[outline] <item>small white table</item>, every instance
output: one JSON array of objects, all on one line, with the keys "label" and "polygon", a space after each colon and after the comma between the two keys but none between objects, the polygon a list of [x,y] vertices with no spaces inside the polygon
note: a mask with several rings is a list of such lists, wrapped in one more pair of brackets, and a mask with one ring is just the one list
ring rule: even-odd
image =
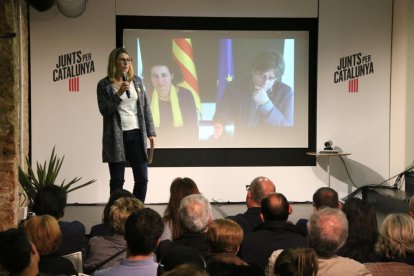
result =
[{"label": "small white table", "polygon": [[327,164],[328,182],[328,187],[330,187],[330,176],[331,178],[330,171],[330,157],[335,156],[346,156],[351,155],[351,153],[333,152],[334,153],[324,152],[318,152],[320,153],[314,152],[307,152],[306,154],[318,157],[327,157]]}]

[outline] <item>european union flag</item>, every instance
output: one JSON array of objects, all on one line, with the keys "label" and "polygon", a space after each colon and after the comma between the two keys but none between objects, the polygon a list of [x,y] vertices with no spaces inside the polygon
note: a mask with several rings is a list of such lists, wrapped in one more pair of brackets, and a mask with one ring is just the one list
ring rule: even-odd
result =
[{"label": "european union flag", "polygon": [[220,39],[220,48],[219,57],[218,68],[217,87],[216,102],[220,101],[223,95],[226,88],[227,84],[233,80],[234,74],[233,56],[232,51],[232,39]]}]

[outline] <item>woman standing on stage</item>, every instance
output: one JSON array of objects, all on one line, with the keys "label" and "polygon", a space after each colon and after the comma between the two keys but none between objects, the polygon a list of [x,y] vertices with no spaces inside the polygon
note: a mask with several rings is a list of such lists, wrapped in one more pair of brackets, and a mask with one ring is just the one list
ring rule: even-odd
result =
[{"label": "woman standing on stage", "polygon": [[110,193],[123,188],[126,161],[128,161],[133,170],[134,182],[133,194],[144,203],[146,194],[148,178],[147,161],[147,137],[153,147],[156,134],[150,108],[147,97],[140,78],[134,74],[131,58],[127,50],[123,48],[116,48],[110,53],[108,63],[107,76],[98,82],[97,89],[97,94],[99,110],[103,117],[103,142],[102,154],[103,162],[109,163],[110,179]]}]

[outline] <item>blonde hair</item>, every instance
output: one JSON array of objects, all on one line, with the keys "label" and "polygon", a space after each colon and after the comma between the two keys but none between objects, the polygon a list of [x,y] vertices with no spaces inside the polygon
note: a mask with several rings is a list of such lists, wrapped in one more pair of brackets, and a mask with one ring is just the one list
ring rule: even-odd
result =
[{"label": "blonde hair", "polygon": [[379,238],[375,248],[377,252],[384,255],[388,258],[394,259],[405,258],[407,251],[414,252],[414,222],[413,218],[406,214],[389,214],[385,219],[380,229]]},{"label": "blonde hair", "polygon": [[125,222],[130,215],[135,212],[144,208],[144,204],[139,199],[130,197],[124,197],[116,200],[112,206],[111,206],[108,218],[110,224],[113,231],[118,234],[124,234],[125,230]]},{"label": "blonde hair", "polygon": [[31,242],[35,245],[39,255],[48,255],[56,252],[61,242],[62,236],[61,230],[57,220],[53,216],[47,215],[43,215],[39,216],[35,216],[27,221],[26,221],[25,225],[25,229],[28,237]]},{"label": "blonde hair", "polygon": [[[130,58],[130,55],[128,51],[124,48],[114,48],[116,49],[112,50],[109,56],[108,61],[107,74],[110,81],[113,82],[115,81],[117,69],[117,60],[120,54],[124,53],[128,55]],[[127,73],[128,81],[132,81],[134,74],[134,70],[132,64],[133,63],[130,63],[129,70]]]},{"label": "blonde hair", "polygon": [[229,219],[217,219],[210,225],[207,231],[207,241],[210,247],[212,253],[224,253],[222,252],[232,253],[236,254],[241,243],[243,239],[243,229],[235,222]]}]

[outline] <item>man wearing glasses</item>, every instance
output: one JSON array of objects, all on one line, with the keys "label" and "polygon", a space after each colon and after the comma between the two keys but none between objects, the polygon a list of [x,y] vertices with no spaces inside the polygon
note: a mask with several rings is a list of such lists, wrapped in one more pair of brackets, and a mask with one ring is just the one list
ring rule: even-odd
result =
[{"label": "man wearing glasses", "polygon": [[276,192],[275,184],[268,178],[263,176],[259,176],[254,179],[249,185],[246,185],[247,194],[246,195],[246,204],[248,208],[245,213],[227,217],[227,218],[232,220],[236,222],[243,228],[244,234],[252,232],[256,226],[262,222],[260,215],[261,211],[261,202],[268,194]]},{"label": "man wearing glasses", "polygon": [[217,103],[216,112],[214,116],[215,123],[223,126],[233,123],[236,131],[241,127],[274,126],[293,126],[293,109],[294,105],[293,101],[294,97],[292,88],[281,82],[285,67],[284,59],[277,51],[266,51],[258,54],[253,61],[250,70],[250,78],[241,82],[229,83],[222,99]]}]

